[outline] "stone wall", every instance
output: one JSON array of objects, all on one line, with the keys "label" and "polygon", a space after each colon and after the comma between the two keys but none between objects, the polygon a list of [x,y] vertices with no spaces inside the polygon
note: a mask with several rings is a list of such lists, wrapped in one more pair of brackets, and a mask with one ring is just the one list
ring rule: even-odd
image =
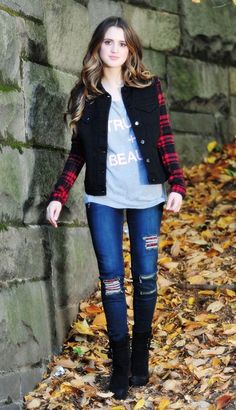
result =
[{"label": "stone wall", "polygon": [[93,30],[100,21],[110,15],[121,15],[129,21],[140,36],[144,49],[144,63],[154,72],[160,76],[166,96],[177,147],[183,164],[189,165],[200,161],[206,153],[206,147],[209,140],[216,139],[221,143],[232,140],[236,133],[236,24],[236,8],[230,0],[206,0],[194,5],[190,0],[132,0],[128,1],[88,0],[0,0],[0,196],[1,200],[0,241],[1,269],[0,275],[0,408],[8,410],[21,409],[21,397],[35,386],[39,380],[52,353],[58,352],[71,322],[75,319],[80,299],[90,293],[96,284],[97,267],[87,225],[83,203],[83,170],[70,193],[69,200],[63,208],[60,218],[61,226],[56,230],[45,221],[45,209],[48,196],[62,169],[70,148],[70,134],[63,123],[62,114],[66,106],[67,98],[80,70],[86,47]]}]

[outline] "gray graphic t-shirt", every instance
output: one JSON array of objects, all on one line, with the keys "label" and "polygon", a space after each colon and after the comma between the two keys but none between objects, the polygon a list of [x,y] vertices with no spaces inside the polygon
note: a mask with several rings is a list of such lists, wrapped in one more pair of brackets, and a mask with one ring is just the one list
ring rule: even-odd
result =
[{"label": "gray graphic t-shirt", "polygon": [[95,196],[84,193],[84,202],[94,202],[110,206],[116,208],[147,208],[162,202],[166,201],[167,197],[165,186],[164,184],[149,184],[145,165],[142,157],[128,116],[122,99],[118,100],[112,100],[108,120],[108,147],[107,158],[106,181],[107,194],[103,196]]}]

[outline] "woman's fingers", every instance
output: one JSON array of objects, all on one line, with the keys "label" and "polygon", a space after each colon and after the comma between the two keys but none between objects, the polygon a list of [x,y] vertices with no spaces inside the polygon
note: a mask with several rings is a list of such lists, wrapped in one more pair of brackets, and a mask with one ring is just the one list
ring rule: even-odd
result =
[{"label": "woman's fingers", "polygon": [[46,217],[49,222],[56,228],[58,227],[57,222],[62,206],[60,202],[58,201],[51,201],[47,208]]},{"label": "woman's fingers", "polygon": [[174,192],[171,192],[173,193],[170,193],[167,201],[166,210],[175,212],[179,212],[180,209],[182,204],[182,195],[178,193]]}]

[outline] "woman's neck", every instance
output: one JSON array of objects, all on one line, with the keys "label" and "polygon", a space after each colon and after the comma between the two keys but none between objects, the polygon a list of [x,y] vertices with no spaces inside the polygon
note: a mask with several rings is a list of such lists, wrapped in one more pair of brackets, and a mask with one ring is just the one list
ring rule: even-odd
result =
[{"label": "woman's neck", "polygon": [[121,75],[113,76],[104,75],[101,80],[101,82],[106,91],[111,95],[113,100],[119,100],[121,97],[121,87],[122,87],[124,83]]}]

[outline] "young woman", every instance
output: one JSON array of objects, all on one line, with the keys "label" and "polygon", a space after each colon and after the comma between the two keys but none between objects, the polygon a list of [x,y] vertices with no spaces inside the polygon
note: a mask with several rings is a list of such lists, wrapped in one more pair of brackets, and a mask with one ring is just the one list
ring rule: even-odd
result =
[{"label": "young woman", "polygon": [[[146,70],[142,62],[142,49],[140,41],[136,33],[125,20],[119,17],[111,16],[100,23],[95,30],[88,46],[79,80],[72,89],[65,115],[70,114],[71,119],[72,139],[71,151],[62,172],[51,193],[47,208],[47,219],[55,228],[63,205],[67,200],[69,192],[85,162],[86,165],[84,199],[88,224],[98,264],[102,300],[105,313],[113,368],[109,388],[117,399],[127,398],[128,386],[142,386],[148,382],[148,352],[152,335],[152,322],[157,296],[157,277],[158,241],[164,202],[167,202],[165,210],[179,212],[185,192],[185,183],[178,156],[175,151],[174,140],[159,77]],[[134,294],[134,325],[132,331],[132,351],[130,356],[126,304],[124,288],[124,264],[122,250],[124,211],[125,211],[129,231],[131,252],[131,266]],[[171,189],[167,198],[164,181],[169,182]]]}]

